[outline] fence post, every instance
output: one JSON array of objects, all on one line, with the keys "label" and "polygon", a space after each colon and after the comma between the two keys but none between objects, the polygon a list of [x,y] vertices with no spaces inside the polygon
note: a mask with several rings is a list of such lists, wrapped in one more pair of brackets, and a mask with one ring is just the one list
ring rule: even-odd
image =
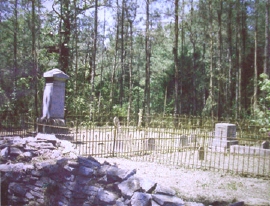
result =
[{"label": "fence post", "polygon": [[114,158],[114,155],[116,143],[117,136],[115,136],[119,133],[120,127],[120,122],[118,118],[119,117],[114,117],[113,121],[114,125],[114,134],[113,149],[113,154],[112,154]]}]

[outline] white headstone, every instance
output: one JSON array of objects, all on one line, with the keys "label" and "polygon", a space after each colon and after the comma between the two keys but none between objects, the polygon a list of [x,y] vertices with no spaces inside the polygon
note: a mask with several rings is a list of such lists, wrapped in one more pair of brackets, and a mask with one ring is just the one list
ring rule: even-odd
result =
[{"label": "white headstone", "polygon": [[215,126],[215,138],[230,139],[235,139],[236,137],[236,126],[235,124],[225,123],[217,123]]},{"label": "white headstone", "polygon": [[236,126],[235,124],[225,123],[217,123],[215,126],[215,133],[214,138],[212,142],[212,149],[216,150],[217,151],[226,151],[224,150],[230,148],[231,145],[235,145],[239,143],[238,142],[236,139]]},{"label": "white headstone", "polygon": [[65,73],[58,69],[53,69],[49,71],[48,71],[43,74],[43,76],[45,79],[46,83],[44,91],[43,100],[43,114],[41,119],[45,119],[45,118],[49,119],[51,118],[58,119],[63,119],[64,117],[65,94],[65,81],[70,78],[69,77],[69,76],[65,74]]}]

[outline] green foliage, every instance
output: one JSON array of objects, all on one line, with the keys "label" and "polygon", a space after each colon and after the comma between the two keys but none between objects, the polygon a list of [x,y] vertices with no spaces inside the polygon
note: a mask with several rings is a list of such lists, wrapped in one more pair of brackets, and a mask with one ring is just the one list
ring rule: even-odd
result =
[{"label": "green foliage", "polygon": [[[172,114],[174,110],[175,89],[173,48],[174,42],[174,2],[166,2],[167,13],[171,16],[164,17],[160,1],[155,6],[150,3],[150,16],[151,28],[149,34],[145,34],[145,19],[134,16],[144,10],[144,4],[140,5],[133,3],[125,8],[124,16],[118,16],[121,8],[105,14],[113,17],[112,22],[98,18],[97,50],[93,50],[94,9],[89,9],[93,2],[83,3],[69,0],[61,1],[56,0],[53,5],[55,10],[47,11],[41,7],[43,3],[35,4],[35,16],[32,16],[31,1],[18,1],[18,10],[17,23],[14,15],[15,1],[0,1],[1,22],[0,27],[0,62],[0,111],[17,109],[19,113],[25,111],[34,111],[35,105],[41,110],[44,81],[42,76],[44,72],[56,67],[60,68],[65,58],[59,55],[59,47],[64,40],[68,38],[68,67],[65,72],[71,77],[67,83],[66,96],[66,107],[69,114],[80,114],[97,116],[101,114],[108,114],[118,116],[126,116],[131,93],[131,114],[135,114],[144,106],[145,88],[145,36],[149,35],[151,51],[150,70],[150,97],[151,113],[163,113]],[[213,114],[216,115],[219,108],[222,116],[239,111],[238,106],[246,107],[240,111],[249,116],[250,102],[254,86],[251,80],[254,75],[254,23],[252,19],[257,15],[259,25],[265,22],[264,12],[255,13],[254,1],[247,4],[243,1],[220,1],[212,2],[211,9],[208,1],[195,1],[191,4],[184,1],[179,4],[179,45],[178,49],[179,73],[179,108],[181,104],[181,114],[208,115],[214,110]],[[261,96],[259,106],[255,113],[256,117],[254,121],[261,125],[269,123],[268,115],[270,95]],[[261,87],[262,95],[268,94],[270,90],[268,77],[262,76]],[[241,61],[243,78],[241,83],[238,82],[240,49],[237,45],[245,45],[241,50],[243,57]],[[258,28],[258,41],[261,45],[265,42],[264,35],[264,25]],[[93,52],[96,54],[94,84],[90,85],[92,74]],[[258,52],[258,73],[262,72],[263,53]],[[263,0],[259,5],[260,12],[266,6]],[[210,77],[212,81],[212,94],[209,98]],[[16,69],[14,53],[15,45],[17,50],[16,55]],[[33,58],[33,46],[35,47],[36,59]],[[94,95],[94,100],[90,102],[90,94]],[[160,12],[155,11],[156,6],[160,6]],[[241,84],[241,98],[238,90]],[[243,31],[240,36],[235,32]],[[116,5],[116,1],[112,1],[111,5]],[[31,25],[34,19],[35,28]],[[65,15],[60,19],[61,12]],[[15,22],[18,26],[15,32]],[[210,34],[210,24],[213,30]],[[37,94],[38,100],[34,101]],[[48,48],[54,48],[50,52]],[[17,38],[15,42],[15,33]]]},{"label": "green foliage", "polygon": [[122,106],[122,107],[119,105],[114,105],[112,109],[112,115],[118,117],[125,117],[127,114],[127,105]]},{"label": "green foliage", "polygon": [[254,113],[254,117],[252,121],[253,122],[256,124],[261,126],[260,132],[265,132],[270,131],[270,88],[270,82],[269,78],[267,74],[262,73],[260,76],[261,80],[259,81],[259,85],[260,89],[262,92],[259,99],[259,104],[257,108],[255,109]]}]

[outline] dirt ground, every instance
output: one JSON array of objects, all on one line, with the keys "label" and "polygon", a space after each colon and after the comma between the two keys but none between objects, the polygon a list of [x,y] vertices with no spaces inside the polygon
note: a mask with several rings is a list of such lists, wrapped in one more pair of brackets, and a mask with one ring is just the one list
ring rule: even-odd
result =
[{"label": "dirt ground", "polygon": [[102,163],[106,161],[112,164],[116,164],[119,168],[126,169],[136,169],[137,173],[136,175],[156,182],[157,183],[174,189],[179,197],[186,201],[196,202],[200,202],[206,205],[215,205],[213,202],[220,202],[216,205],[227,205],[230,203],[240,201],[244,201],[246,206],[270,206],[270,178],[263,178],[243,177],[227,173],[219,172],[196,170],[191,170],[175,167],[177,166],[169,166],[148,162],[135,162],[127,159],[119,158],[95,158]]}]

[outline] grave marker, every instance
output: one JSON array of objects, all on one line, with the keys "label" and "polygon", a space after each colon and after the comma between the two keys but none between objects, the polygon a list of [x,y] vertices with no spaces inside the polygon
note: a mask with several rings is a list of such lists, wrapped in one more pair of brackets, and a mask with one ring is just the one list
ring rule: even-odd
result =
[{"label": "grave marker", "polygon": [[[69,76],[65,74],[65,73],[58,69],[53,69],[49,71],[48,71],[43,74],[43,76],[45,79],[45,86],[43,96],[43,98],[42,117],[37,120],[38,123],[40,123],[52,126],[65,126],[65,119],[64,121],[65,113],[64,109],[65,105],[65,81],[70,78],[69,77]],[[38,127],[38,132],[49,133],[55,133],[53,128],[52,128],[45,126],[40,127],[42,128]]]},{"label": "grave marker", "polygon": [[236,139],[236,126],[235,124],[225,123],[217,123],[215,126],[215,133],[214,138],[212,144],[212,149],[215,149],[220,151],[223,150],[230,148],[231,145],[237,145],[238,143],[238,141]]}]

